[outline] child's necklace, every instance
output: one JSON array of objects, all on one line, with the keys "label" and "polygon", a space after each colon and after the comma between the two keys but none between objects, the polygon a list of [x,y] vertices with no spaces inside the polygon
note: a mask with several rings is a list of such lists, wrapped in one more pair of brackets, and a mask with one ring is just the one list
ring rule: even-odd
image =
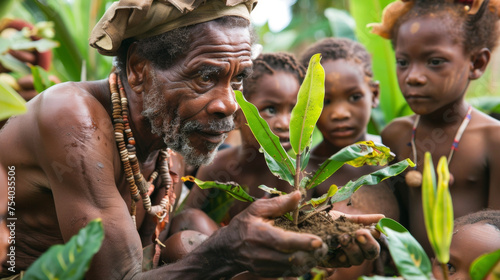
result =
[{"label": "child's necklace", "polygon": [[[471,117],[472,110],[472,106],[469,106],[467,113],[458,129],[453,141],[447,161],[449,166],[455,150],[457,150],[459,142],[466,128],[470,121]],[[408,171],[405,177],[405,180],[408,186],[413,187],[420,187],[422,183],[422,173],[416,169],[416,165],[414,170]],[[412,148],[413,158],[415,164],[417,164],[417,152],[415,142],[416,129],[418,125],[420,119],[420,115],[417,115],[413,126],[411,140],[410,144]],[[450,182],[453,182],[453,177],[450,173]]]}]

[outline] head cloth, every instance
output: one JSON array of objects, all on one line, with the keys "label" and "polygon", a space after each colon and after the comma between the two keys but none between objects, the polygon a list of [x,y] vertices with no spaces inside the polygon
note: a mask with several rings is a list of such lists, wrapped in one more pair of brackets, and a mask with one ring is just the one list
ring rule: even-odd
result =
[{"label": "head cloth", "polygon": [[117,55],[117,51],[120,46],[122,41],[128,38],[140,39],[155,36],[177,28],[187,26],[212,20],[225,16],[238,16],[250,20],[250,13],[257,3],[257,0],[119,0],[111,5],[94,28],[91,34],[89,41],[90,45],[98,50],[98,52],[104,55],[113,56]]}]

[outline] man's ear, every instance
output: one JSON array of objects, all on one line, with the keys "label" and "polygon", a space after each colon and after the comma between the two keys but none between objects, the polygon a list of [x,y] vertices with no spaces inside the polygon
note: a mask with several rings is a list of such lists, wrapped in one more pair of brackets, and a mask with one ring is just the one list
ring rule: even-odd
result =
[{"label": "man's ear", "polygon": [[370,87],[370,88],[372,92],[372,108],[374,108],[378,107],[379,103],[380,87],[380,82],[378,81],[372,81]]},{"label": "man's ear", "polygon": [[479,51],[472,54],[471,59],[470,71],[469,75],[469,79],[474,80],[479,78],[483,75],[488,64],[490,60],[491,55],[491,51],[487,48],[484,48]]},{"label": "man's ear", "polygon": [[126,68],[127,72],[127,76],[128,82],[130,86],[135,92],[140,93],[144,91],[143,85],[145,81],[148,63],[144,58],[140,57],[137,53],[137,43],[132,43],[128,50],[127,57],[127,66]]}]

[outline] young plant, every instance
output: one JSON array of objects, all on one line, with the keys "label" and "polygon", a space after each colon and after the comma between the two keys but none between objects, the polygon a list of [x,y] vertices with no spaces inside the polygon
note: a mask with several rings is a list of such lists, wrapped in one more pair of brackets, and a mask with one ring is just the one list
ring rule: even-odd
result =
[{"label": "young plant", "polygon": [[[245,116],[251,130],[261,147],[261,151],[271,172],[279,178],[288,182],[295,190],[299,190],[304,193],[322,183],[346,163],[356,167],[366,164],[373,165],[385,165],[393,159],[393,155],[386,146],[368,141],[359,142],[346,147],[326,160],[315,173],[308,175],[303,173],[308,161],[310,154],[312,132],[321,114],[324,97],[324,86],[325,74],[320,62],[320,53],[311,57],[305,78],[299,90],[296,104],[291,113],[290,128],[290,141],[295,159],[287,153],[281,144],[278,137],[272,132],[267,123],[259,114],[255,106],[247,101],[241,92],[235,90],[236,98]],[[297,224],[299,211],[303,207],[311,207],[313,211],[319,211],[334,203],[348,198],[363,185],[372,185],[377,184],[383,180],[400,173],[413,163],[408,159],[361,177],[354,181],[349,181],[346,185],[339,189],[336,185],[332,185],[327,193],[318,198],[314,198],[306,202],[302,201],[294,212],[285,216]],[[189,176],[182,179],[186,181],[191,181],[197,184],[202,189],[216,188],[221,189],[231,194],[234,198],[244,201],[252,202],[256,199],[247,194],[241,186],[233,182],[228,183],[208,181],[204,182],[193,177]],[[268,193],[280,195],[286,194],[272,188],[262,185],[258,187]]]},{"label": "young plant", "polygon": [[441,157],[438,163],[437,170],[438,176],[437,185],[431,154],[426,151],[424,161],[422,191],[422,198],[424,217],[428,238],[437,259],[440,264],[445,279],[448,279],[448,270],[446,265],[449,261],[450,255],[449,251],[453,232],[454,221],[453,212],[453,207],[451,197],[449,190],[449,184],[450,176],[446,157]]}]

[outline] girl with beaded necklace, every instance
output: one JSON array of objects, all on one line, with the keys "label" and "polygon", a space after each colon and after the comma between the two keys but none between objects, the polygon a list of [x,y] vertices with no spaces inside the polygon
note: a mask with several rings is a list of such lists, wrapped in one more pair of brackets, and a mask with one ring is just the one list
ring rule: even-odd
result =
[{"label": "girl with beaded necklace", "polygon": [[435,166],[442,155],[447,156],[452,179],[450,183],[450,190],[453,201],[454,214],[456,218],[485,208],[500,209],[500,148],[500,122],[471,107],[464,99],[466,91],[471,80],[475,80],[483,75],[498,40],[498,22],[500,14],[500,0],[408,0],[402,1],[398,0],[389,5],[384,11],[382,24],[373,24],[372,32],[391,40],[396,56],[398,82],[404,97],[415,114],[393,120],[381,133],[382,140],[396,155],[396,160],[411,158],[416,164],[416,169],[392,180],[399,195],[402,221],[419,242],[424,246],[428,254],[432,254],[425,231],[421,197],[421,176],[424,153],[430,150]]}]

